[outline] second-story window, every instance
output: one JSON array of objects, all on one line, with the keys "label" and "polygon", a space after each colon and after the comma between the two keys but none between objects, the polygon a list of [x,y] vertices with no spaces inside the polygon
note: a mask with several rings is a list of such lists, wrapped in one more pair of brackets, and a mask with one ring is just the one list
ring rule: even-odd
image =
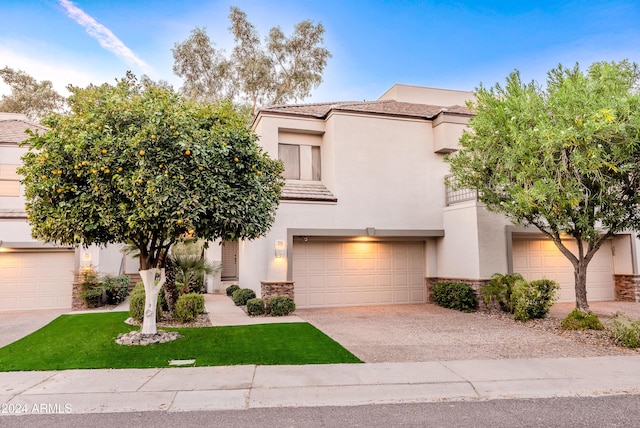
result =
[{"label": "second-story window", "polygon": [[321,165],[320,146],[285,144],[278,144],[278,150],[279,159],[283,161],[285,169],[283,174],[286,179],[298,180],[321,181]]},{"label": "second-story window", "polygon": [[15,197],[19,196],[20,192],[20,177],[17,173],[18,165],[8,164],[0,164],[0,196],[6,196]]}]

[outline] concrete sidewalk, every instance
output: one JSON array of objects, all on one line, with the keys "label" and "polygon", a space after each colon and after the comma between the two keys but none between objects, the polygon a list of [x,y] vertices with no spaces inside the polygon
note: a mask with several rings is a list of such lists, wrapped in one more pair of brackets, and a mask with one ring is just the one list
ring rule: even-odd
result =
[{"label": "concrete sidewalk", "polygon": [[224,410],[292,406],[346,406],[382,403],[408,403],[446,401],[560,397],[640,393],[640,356],[610,357],[551,359],[451,361],[441,362],[283,366],[239,366],[156,369],[69,370],[63,371],[0,373],[0,403],[6,403],[4,414],[27,413],[100,413],[104,412]]}]

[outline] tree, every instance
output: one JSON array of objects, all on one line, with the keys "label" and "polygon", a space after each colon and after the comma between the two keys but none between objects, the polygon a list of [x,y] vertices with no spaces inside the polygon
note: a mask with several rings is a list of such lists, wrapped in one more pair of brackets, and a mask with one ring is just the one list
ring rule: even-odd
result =
[{"label": "tree", "polygon": [[[587,266],[606,239],[621,231],[640,229],[640,96],[638,92],[639,73],[637,65],[624,61],[617,63],[598,62],[590,66],[587,72],[582,72],[577,65],[571,69],[559,66],[548,73],[546,90],[534,83],[524,84],[516,70],[507,78],[505,87],[477,88],[475,102],[469,106],[476,111],[460,141],[462,149],[448,158],[453,175],[459,180],[459,187],[478,189],[479,199],[489,210],[502,213],[517,225],[533,225],[552,240],[566,258],[573,264],[574,272],[577,310],[589,312],[586,288]],[[566,243],[572,239],[577,243],[577,252],[570,251]]]},{"label": "tree", "polygon": [[330,54],[323,46],[324,28],[321,23],[314,25],[309,21],[303,21],[297,24],[291,37],[287,38],[279,27],[272,27],[263,45],[255,28],[247,19],[246,14],[236,7],[231,7],[229,16],[231,24],[230,29],[234,37],[234,46],[231,56],[227,58],[222,50],[216,50],[204,29],[196,27],[186,41],[176,44],[172,50],[174,58],[174,73],[184,79],[183,94],[195,99],[208,101],[228,98],[250,106],[251,114],[255,114],[257,107],[268,104],[281,104],[306,98],[322,81],[322,74]]},{"label": "tree", "polygon": [[0,76],[3,80],[11,89],[11,95],[3,95],[0,101],[0,111],[4,112],[21,113],[26,114],[31,120],[38,121],[51,112],[59,111],[65,106],[65,98],[63,97],[54,90],[51,81],[45,80],[38,82],[32,77],[22,71],[13,69],[8,67],[0,68]]},{"label": "tree", "polygon": [[226,240],[251,239],[264,235],[273,223],[282,184],[281,163],[269,158],[256,143],[257,138],[245,124],[243,117],[227,101],[216,106],[198,104],[185,100],[169,88],[153,85],[149,80],[142,86],[133,75],[129,74],[114,85],[89,86],[85,88],[69,87],[71,113],[53,115],[43,122],[50,129],[41,135],[33,134],[27,141],[31,148],[23,157],[22,173],[27,202],[26,207],[34,238],[69,245],[132,243],[138,248],[141,274],[146,296],[142,334],[156,333],[155,310],[158,293],[165,279],[164,263],[170,246],[187,236],[209,240],[220,238]]}]

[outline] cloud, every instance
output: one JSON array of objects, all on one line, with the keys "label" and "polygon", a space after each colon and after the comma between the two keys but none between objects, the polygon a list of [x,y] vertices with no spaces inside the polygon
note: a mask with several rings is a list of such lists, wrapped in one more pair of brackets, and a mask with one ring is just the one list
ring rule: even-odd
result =
[{"label": "cloud", "polygon": [[134,53],[106,27],[98,22],[92,17],[79,8],[69,0],[59,0],[60,5],[64,8],[68,16],[85,28],[88,34],[97,40],[102,47],[120,57],[129,63],[139,66],[143,72],[148,74],[152,71],[152,67],[147,64]]}]

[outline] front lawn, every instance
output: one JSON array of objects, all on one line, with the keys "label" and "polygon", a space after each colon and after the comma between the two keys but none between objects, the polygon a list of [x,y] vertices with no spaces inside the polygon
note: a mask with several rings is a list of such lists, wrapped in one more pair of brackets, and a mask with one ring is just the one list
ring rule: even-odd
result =
[{"label": "front lawn", "polygon": [[177,331],[184,337],[168,343],[145,346],[126,346],[115,344],[115,338],[119,335],[139,328],[124,323],[128,312],[107,312],[86,314],[62,315],[43,328],[22,339],[0,349],[0,371],[59,370],[72,369],[125,368],[154,368],[169,367],[169,360],[196,359],[195,366],[212,366],[249,364],[266,365],[328,364],[335,363],[357,363],[361,361],[339,344],[308,323],[290,323],[241,326],[186,328],[166,328],[165,330]]}]

